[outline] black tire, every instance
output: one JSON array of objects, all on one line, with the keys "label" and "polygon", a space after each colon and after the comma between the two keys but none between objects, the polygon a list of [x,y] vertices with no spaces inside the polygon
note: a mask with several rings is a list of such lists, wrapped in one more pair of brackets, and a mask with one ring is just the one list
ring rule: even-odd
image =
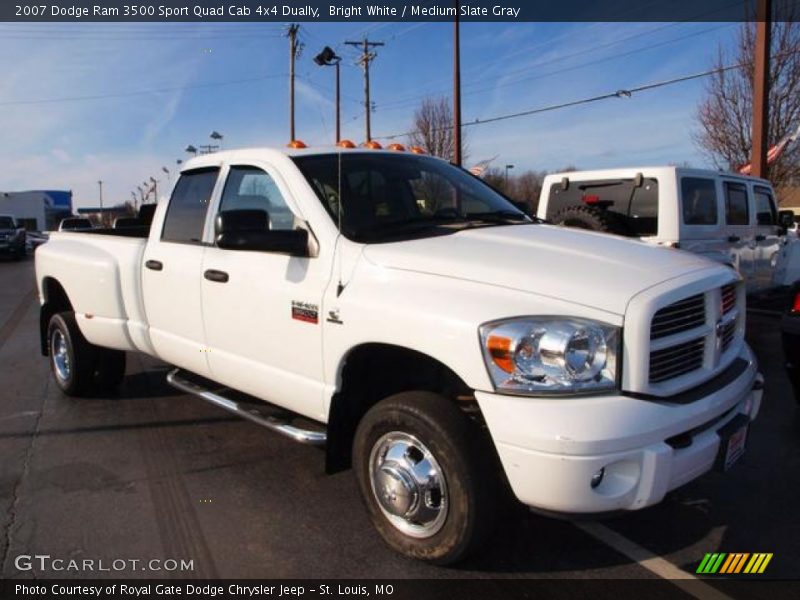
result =
[{"label": "black tire", "polygon": [[[89,343],[83,336],[78,327],[73,312],[63,312],[51,316],[48,328],[48,344],[51,372],[56,383],[63,393],[69,396],[80,397],[90,395],[95,389],[94,377],[97,361],[96,347]],[[66,357],[66,369],[59,367],[59,360]],[[62,349],[62,340],[64,345]]]},{"label": "black tire", "polygon": [[553,224],[589,230],[620,235],[630,235],[629,231],[617,216],[606,210],[600,208],[581,205],[576,205],[565,208],[555,215],[551,221]]},{"label": "black tire", "polygon": [[[451,564],[462,559],[482,544],[494,529],[501,486],[500,468],[487,434],[452,402],[437,394],[422,391],[401,393],[384,399],[369,410],[358,425],[354,441],[353,461],[361,493],[373,524],[388,545],[404,555],[436,564]],[[425,537],[414,536],[400,529],[391,519],[406,524],[404,517],[390,514],[382,507],[371,474],[371,459],[379,460],[385,439],[391,440],[398,434],[411,437],[430,453],[440,469],[445,485],[445,493],[439,495],[439,511],[444,515],[436,518],[438,528],[425,533]],[[403,502],[407,495],[399,494],[400,500],[386,487],[383,503]],[[435,507],[437,494],[428,497]],[[410,450],[402,456],[411,456]]]}]

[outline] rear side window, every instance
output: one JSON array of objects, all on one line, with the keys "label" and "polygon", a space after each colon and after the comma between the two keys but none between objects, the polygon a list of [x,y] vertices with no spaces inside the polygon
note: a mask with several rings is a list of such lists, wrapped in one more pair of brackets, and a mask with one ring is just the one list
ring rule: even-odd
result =
[{"label": "rear side window", "polygon": [[725,182],[725,216],[727,225],[749,225],[748,202],[747,187],[743,184],[737,183]]},{"label": "rear side window", "polygon": [[681,180],[682,213],[684,225],[713,225],[718,222],[716,185],[713,179],[686,177]]},{"label": "rear side window", "polygon": [[764,226],[777,225],[777,211],[775,207],[775,203],[771,192],[768,188],[757,186],[754,189],[757,224]]},{"label": "rear side window", "polygon": [[219,168],[197,170],[183,173],[177,183],[168,207],[162,234],[162,241],[188,243],[201,243],[206,215],[218,174]]},{"label": "rear side window", "polygon": [[256,167],[244,166],[232,166],[225,185],[220,207],[220,211],[250,209],[264,210],[268,216],[269,228],[279,230],[294,230],[295,222],[294,217],[272,177],[264,171]]}]

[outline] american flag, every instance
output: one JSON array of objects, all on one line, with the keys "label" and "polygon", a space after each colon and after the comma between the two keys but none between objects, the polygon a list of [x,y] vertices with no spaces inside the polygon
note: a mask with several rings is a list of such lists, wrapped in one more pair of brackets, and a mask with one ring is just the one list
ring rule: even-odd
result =
[{"label": "american flag", "polygon": [[[795,132],[786,136],[775,145],[770,148],[767,153],[767,164],[770,164],[776,161],[788,144],[797,140],[800,135],[800,125]],[[738,173],[746,175],[750,175],[752,171],[752,163],[747,163],[738,169]]]},{"label": "american flag", "polygon": [[482,177],[490,165],[499,155],[496,155],[490,159],[486,159],[477,163],[473,166],[468,169],[470,173],[478,177]]}]

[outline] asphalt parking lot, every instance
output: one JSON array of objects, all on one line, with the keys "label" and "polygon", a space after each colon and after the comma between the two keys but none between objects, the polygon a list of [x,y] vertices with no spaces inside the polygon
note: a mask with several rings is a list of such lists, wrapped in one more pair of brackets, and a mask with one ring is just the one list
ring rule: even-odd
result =
[{"label": "asphalt parking lot", "polygon": [[[605,521],[574,524],[519,511],[482,554],[455,568],[435,568],[402,558],[385,548],[367,520],[351,471],[326,477],[321,450],[294,443],[170,388],[164,381],[166,366],[146,357],[129,355],[126,382],[114,397],[79,400],[64,398],[50,381],[47,361],[39,354],[38,307],[34,292],[33,259],[19,263],[0,261],[0,556],[3,578],[66,577],[383,578],[650,578],[693,573],[706,552],[769,552],[775,554],[763,578],[796,578],[800,555],[800,415],[783,372],[777,318],[751,314],[747,336],[758,355],[766,381],[766,394],[760,417],[751,429],[747,455],[729,475],[711,473],[675,492],[657,507]],[[139,569],[89,573],[18,569],[16,557],[37,554],[68,559],[192,559],[193,572],[143,572]]]}]

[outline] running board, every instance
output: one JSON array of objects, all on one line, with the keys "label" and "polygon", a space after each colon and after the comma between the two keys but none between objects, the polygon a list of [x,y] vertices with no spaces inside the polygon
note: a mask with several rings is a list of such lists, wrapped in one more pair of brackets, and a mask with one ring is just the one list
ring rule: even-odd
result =
[{"label": "running board", "polygon": [[229,412],[258,424],[300,443],[317,446],[323,446],[326,442],[327,436],[326,432],[301,428],[291,425],[289,421],[266,415],[261,414],[257,409],[248,407],[250,403],[238,402],[223,396],[185,377],[179,369],[173,369],[166,377],[167,383],[181,391],[198,397]]}]

